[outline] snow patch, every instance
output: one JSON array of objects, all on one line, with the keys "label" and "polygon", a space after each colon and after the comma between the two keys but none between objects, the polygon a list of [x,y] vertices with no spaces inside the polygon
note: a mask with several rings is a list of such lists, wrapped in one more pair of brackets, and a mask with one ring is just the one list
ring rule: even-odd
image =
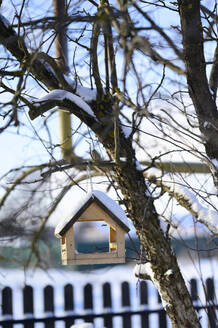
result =
[{"label": "snow patch", "polygon": [[136,264],[134,268],[133,272],[135,276],[145,275],[151,277],[152,281],[154,277],[154,273],[152,269],[151,264],[150,262],[146,262],[148,263],[140,264]]},{"label": "snow patch", "polygon": [[[162,296],[160,292],[159,283],[157,279],[156,279],[150,262],[148,262],[144,264],[136,264],[133,272],[136,277],[140,277],[138,276],[143,275],[150,277],[151,280],[154,284],[158,291],[159,291],[163,307],[164,307],[165,311],[167,307],[171,306],[171,304],[166,301]],[[165,276],[168,272],[168,275],[173,274],[173,271],[174,270],[170,269],[166,271]]]},{"label": "snow patch", "polygon": [[37,100],[37,102],[45,102],[49,100],[62,100],[66,99],[69,100],[75,104],[91,116],[95,118],[96,118],[95,115],[89,105],[81,98],[68,91],[67,91],[60,89],[55,89],[47,94],[47,95]]},{"label": "snow patch", "polygon": [[78,85],[76,89],[76,93],[85,101],[89,103],[90,102],[95,101],[97,97],[97,90],[95,89],[91,89],[86,87],[80,86]]},{"label": "snow patch", "polygon": [[158,169],[154,167],[150,168],[149,169],[147,172],[148,177],[151,178],[159,179],[162,175],[162,172]]},{"label": "snow patch", "polygon": [[86,102],[89,103],[96,100],[97,96],[97,89],[93,89],[81,86],[82,85],[76,85],[75,81],[71,79],[68,75],[64,75],[66,82],[74,88],[76,88],[76,94],[80,97]]},{"label": "snow patch", "polygon": [[[136,264],[133,272],[136,277],[141,277],[139,276],[144,275],[150,277],[151,281],[152,281],[159,292],[160,293],[159,283],[157,279],[155,277],[154,272],[153,270],[150,262],[148,262],[144,264]],[[171,305],[166,301],[164,300],[161,294],[160,295],[162,302],[162,304],[165,309]]]},{"label": "snow patch", "polygon": [[[94,328],[94,325],[91,323],[83,323],[81,324],[76,324],[70,327],[71,328]],[[101,327],[103,328],[103,326]]]},{"label": "snow patch", "polygon": [[169,276],[174,274],[173,269],[171,269],[167,270],[164,274],[165,276]]},{"label": "snow patch", "polygon": [[211,127],[211,123],[207,121],[206,120],[203,124],[203,127],[206,128],[210,128]]}]

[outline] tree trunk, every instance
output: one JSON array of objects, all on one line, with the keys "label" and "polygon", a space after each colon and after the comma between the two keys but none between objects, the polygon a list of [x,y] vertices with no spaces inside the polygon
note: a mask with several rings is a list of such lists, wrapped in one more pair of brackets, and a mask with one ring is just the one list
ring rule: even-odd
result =
[{"label": "tree trunk", "polygon": [[[117,165],[114,169],[114,178],[124,197],[124,203],[127,209],[129,216],[133,222],[137,233],[144,256],[141,260],[142,263],[149,263],[150,270],[143,275],[140,275],[140,278],[150,279],[154,284],[158,291],[162,300],[162,303],[171,321],[174,328],[199,328],[200,324],[196,314],[188,291],[178,265],[176,258],[171,249],[169,237],[165,236],[163,231],[160,226],[159,218],[153,203],[152,196],[149,194],[142,171],[138,170],[138,167],[134,152],[130,144],[127,139],[125,147],[127,151],[126,155],[127,159],[126,165]],[[107,149],[110,156],[114,160],[114,148]],[[121,135],[121,147],[124,148],[124,141]]]},{"label": "tree trunk", "polygon": [[[209,85],[206,74],[206,67],[203,46],[203,29],[201,24],[200,9],[200,0],[193,0],[189,1],[183,0],[179,0],[179,6],[181,23],[183,40],[184,57],[186,66],[188,87],[190,96],[193,102],[199,123],[199,128],[203,136],[206,153],[209,159],[209,164],[214,180],[215,185],[218,189],[218,113],[215,98],[216,92],[214,93],[209,89]],[[211,74],[217,74],[217,69],[212,71]],[[213,87],[215,90],[215,85]]]}]

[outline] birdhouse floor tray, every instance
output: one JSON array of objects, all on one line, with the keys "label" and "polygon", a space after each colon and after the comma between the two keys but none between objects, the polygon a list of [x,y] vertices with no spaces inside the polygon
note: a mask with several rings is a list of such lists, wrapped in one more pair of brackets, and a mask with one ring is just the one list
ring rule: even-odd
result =
[{"label": "birdhouse floor tray", "polygon": [[111,253],[100,253],[76,254],[75,255],[73,259],[62,259],[62,264],[65,265],[74,265],[99,264],[118,263],[125,263],[125,256],[120,256],[119,258],[117,252],[113,252]]}]

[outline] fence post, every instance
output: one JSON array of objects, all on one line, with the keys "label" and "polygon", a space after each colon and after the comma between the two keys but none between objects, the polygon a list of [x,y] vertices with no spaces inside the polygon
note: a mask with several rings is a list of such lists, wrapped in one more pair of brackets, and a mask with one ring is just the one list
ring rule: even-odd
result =
[{"label": "fence post", "polygon": [[[12,289],[9,287],[4,287],[2,291],[2,303],[1,301],[2,307],[2,314],[5,318],[12,319],[13,315],[13,308],[12,293]],[[12,328],[13,325],[11,324],[5,324],[1,326],[4,328]]]},{"label": "fence post", "polygon": [[[44,296],[44,311],[47,317],[55,315],[54,314],[54,290],[52,286],[48,285],[44,288],[43,294]],[[54,328],[54,321],[52,321],[48,320],[50,321],[45,322],[45,328]]]},{"label": "fence post", "polygon": [[[112,302],[111,291],[111,287],[110,283],[107,282],[103,284],[103,307],[107,312],[111,312],[112,310]],[[108,316],[104,318],[104,326],[108,328],[113,328],[113,324],[112,315]]]},{"label": "fence post", "polygon": [[190,292],[192,301],[198,301],[198,294],[197,283],[196,279],[191,279],[190,282]]},{"label": "fence post", "polygon": [[[127,309],[130,310],[130,292],[129,283],[127,282],[122,282],[121,286],[122,296],[122,306]],[[123,328],[131,328],[131,318],[130,314],[124,314],[123,317]]]},{"label": "fence post", "polygon": [[[70,284],[68,284],[64,286],[64,309],[67,313],[69,310],[69,313],[73,311],[74,309],[74,295],[73,286]],[[70,326],[74,324],[74,319],[67,319],[65,322],[65,328],[69,328]]]},{"label": "fence post", "polygon": [[[146,282],[144,281],[140,281],[140,304],[142,309],[146,308],[148,304],[148,287]],[[141,328],[149,328],[149,322],[148,313],[146,313],[141,315]]]},{"label": "fence post", "polygon": [[214,280],[210,278],[209,277],[206,281],[207,299],[208,304],[209,302],[208,315],[209,327],[212,328],[216,328],[216,320],[215,303],[214,301],[215,295]]},{"label": "fence post", "polygon": [[[166,311],[164,309],[160,309],[160,311],[158,313],[158,318],[159,326],[157,327],[162,328],[167,328],[167,322]],[[157,291],[158,295],[157,294],[158,298],[158,303],[161,303],[162,304],[160,296],[158,292]]]},{"label": "fence post", "polygon": [[[33,289],[31,286],[27,285],[23,288],[23,308],[24,316],[27,318],[32,318],[33,320],[34,310],[33,291]],[[34,326],[34,322],[32,321],[33,322],[28,322],[24,324],[24,328],[33,328]]]},{"label": "fence post", "polygon": [[[84,290],[84,308],[87,312],[92,313],[93,313],[93,289],[92,285],[88,283],[88,284],[85,285]],[[86,320],[85,318],[85,322],[93,322],[93,318],[89,318],[89,316]]]}]

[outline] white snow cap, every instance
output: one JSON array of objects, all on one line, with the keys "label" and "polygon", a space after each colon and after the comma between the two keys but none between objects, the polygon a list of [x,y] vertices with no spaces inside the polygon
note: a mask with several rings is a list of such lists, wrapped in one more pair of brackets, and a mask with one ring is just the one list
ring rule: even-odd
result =
[{"label": "white snow cap", "polygon": [[93,190],[93,191],[87,194],[83,197],[77,202],[75,207],[72,208],[71,216],[67,218],[60,221],[55,230],[55,236],[59,238],[61,238],[62,237],[61,232],[64,228],[71,220],[77,213],[83,205],[87,203],[90,198],[94,197],[96,198],[125,225],[129,228],[129,220],[126,215],[122,208],[113,200],[103,192],[102,192],[98,190]]},{"label": "white snow cap", "polygon": [[[95,327],[93,323],[83,323],[81,324],[76,324],[70,327],[71,328],[94,328]],[[105,328],[107,327],[101,326],[101,328]]]},{"label": "white snow cap", "polygon": [[148,262],[143,264],[142,263],[138,264],[135,265],[133,272],[136,277],[138,277],[140,275],[148,275],[149,277],[153,277],[154,275],[154,273],[152,269],[151,264],[152,263]]},{"label": "white snow cap", "polygon": [[69,75],[64,75],[66,82],[74,88],[76,88],[76,94],[80,97],[86,102],[89,103],[96,100],[97,96],[97,89],[93,89],[89,88],[79,85],[77,85],[75,81],[71,79]]},{"label": "white snow cap", "polygon": [[62,100],[66,99],[69,100],[75,104],[79,107],[84,111],[93,117],[95,117],[96,118],[90,106],[80,97],[68,91],[67,91],[60,89],[55,89],[50,92],[45,96],[37,100],[35,103],[48,101],[49,100]]},{"label": "white snow cap", "polygon": [[71,328],[94,328],[94,325],[91,323],[83,323],[81,324],[77,324],[70,327]]}]

